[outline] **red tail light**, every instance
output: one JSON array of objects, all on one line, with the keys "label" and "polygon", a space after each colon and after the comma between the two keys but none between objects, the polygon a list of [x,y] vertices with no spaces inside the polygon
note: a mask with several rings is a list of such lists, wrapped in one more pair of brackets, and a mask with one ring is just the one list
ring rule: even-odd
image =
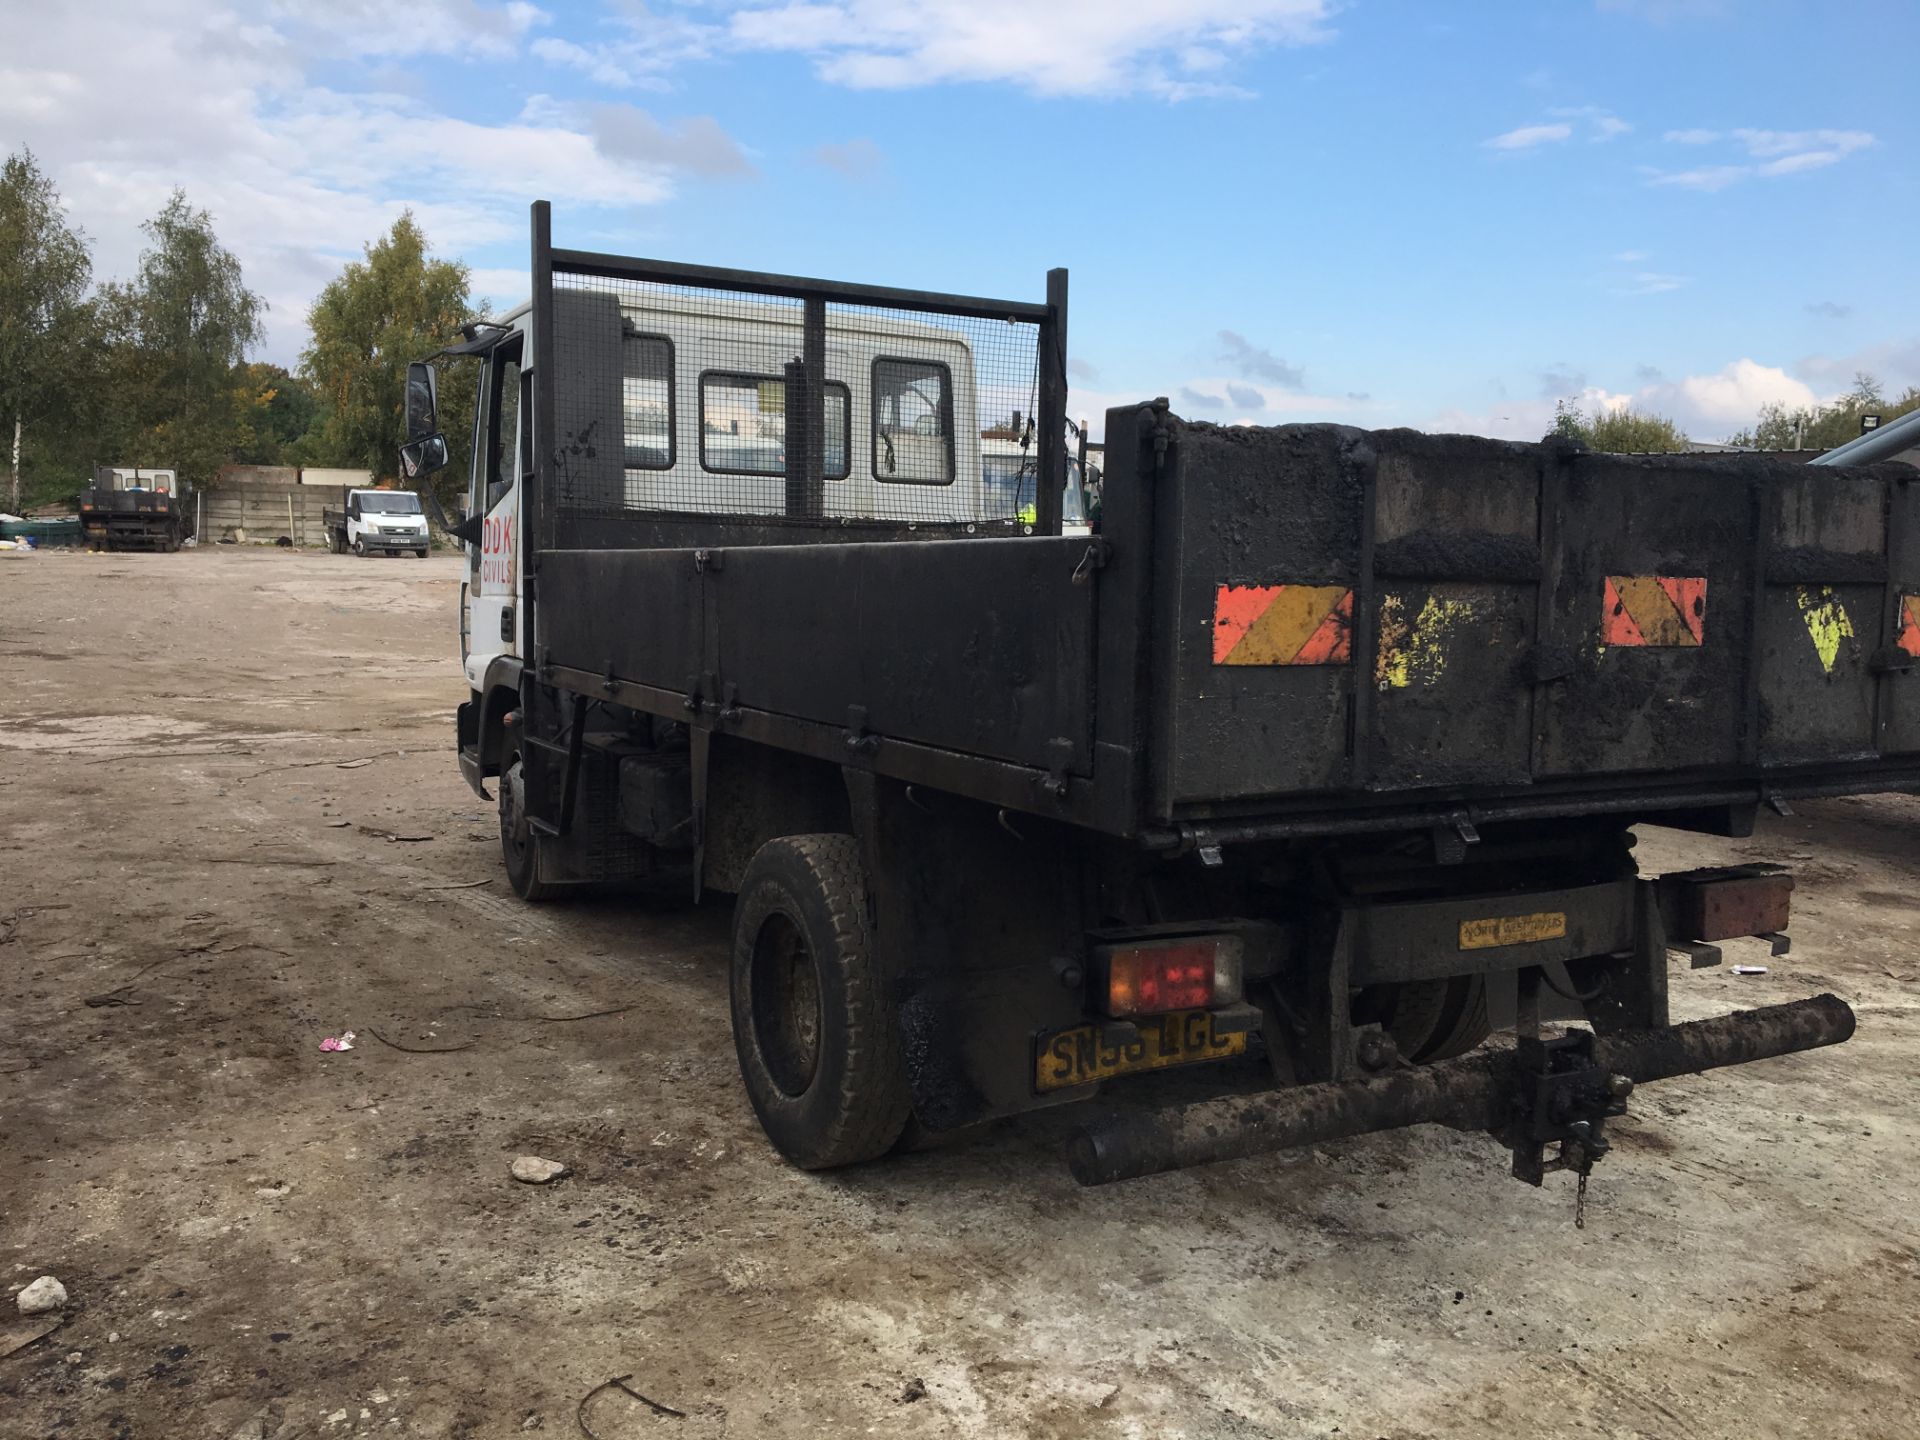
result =
[{"label": "red tail light", "polygon": [[1207,936],[1151,941],[1103,948],[1096,957],[1105,982],[1105,1011],[1118,1018],[1232,1004],[1242,998],[1240,941],[1235,936]]}]

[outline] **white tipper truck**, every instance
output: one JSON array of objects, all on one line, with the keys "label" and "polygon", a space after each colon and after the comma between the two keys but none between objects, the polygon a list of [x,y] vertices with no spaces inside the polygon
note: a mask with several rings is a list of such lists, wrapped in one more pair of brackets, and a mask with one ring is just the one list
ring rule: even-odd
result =
[{"label": "white tipper truck", "polygon": [[336,554],[350,550],[356,555],[410,552],[424,559],[430,550],[427,523],[418,495],[410,491],[359,488],[348,490],[344,510],[324,509],[323,515],[328,550]]}]

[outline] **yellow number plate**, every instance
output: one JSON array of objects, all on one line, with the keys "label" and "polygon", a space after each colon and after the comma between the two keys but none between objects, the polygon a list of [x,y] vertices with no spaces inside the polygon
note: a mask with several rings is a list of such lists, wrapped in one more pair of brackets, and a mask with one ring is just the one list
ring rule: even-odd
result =
[{"label": "yellow number plate", "polygon": [[1465,950],[1500,947],[1563,938],[1568,933],[1565,912],[1541,912],[1532,914],[1460,921],[1458,949]]},{"label": "yellow number plate", "polygon": [[1220,1034],[1215,1031],[1211,1014],[1202,1009],[1138,1018],[1139,1038],[1121,1046],[1102,1044],[1100,1025],[1087,1025],[1043,1036],[1036,1050],[1035,1088],[1041,1092],[1087,1084],[1125,1074],[1242,1055],[1247,1046],[1247,1033]]}]

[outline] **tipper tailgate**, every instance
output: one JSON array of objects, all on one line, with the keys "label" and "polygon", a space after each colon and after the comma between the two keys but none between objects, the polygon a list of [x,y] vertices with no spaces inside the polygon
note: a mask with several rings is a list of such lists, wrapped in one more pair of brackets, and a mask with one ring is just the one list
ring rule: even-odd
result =
[{"label": "tipper tailgate", "polygon": [[1910,468],[1822,469],[1764,457],[1608,456],[1548,445],[1328,426],[1257,428],[1178,425],[1157,490],[1154,810],[1163,817],[1345,794],[1471,797],[1543,786],[1563,794],[1621,784],[1868,773],[1920,748],[1912,666],[1920,655],[1920,552]]}]

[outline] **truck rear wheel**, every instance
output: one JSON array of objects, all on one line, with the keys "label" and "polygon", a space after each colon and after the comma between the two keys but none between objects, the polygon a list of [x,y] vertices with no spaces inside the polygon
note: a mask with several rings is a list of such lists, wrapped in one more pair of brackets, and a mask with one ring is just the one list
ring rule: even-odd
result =
[{"label": "truck rear wheel", "polygon": [[1355,1020],[1377,1020],[1406,1060],[1423,1064],[1453,1058],[1477,1047],[1490,1034],[1485,976],[1473,975],[1369,987],[1355,1000]]},{"label": "truck rear wheel", "polygon": [[791,1162],[810,1171],[851,1164],[883,1155],[899,1138],[912,1114],[897,1019],[882,969],[875,958],[869,932],[866,881],[856,841],[848,835],[817,834],[777,838],[762,846],[748,866],[736,904],[730,986],[733,1033],[747,1095],[770,1141]]},{"label": "truck rear wheel", "polygon": [[511,886],[524,901],[537,902],[553,899],[561,893],[563,886],[541,879],[540,836],[529,826],[525,806],[524,770],[520,755],[516,752],[509,756],[499,778],[499,816],[503,859]]}]

